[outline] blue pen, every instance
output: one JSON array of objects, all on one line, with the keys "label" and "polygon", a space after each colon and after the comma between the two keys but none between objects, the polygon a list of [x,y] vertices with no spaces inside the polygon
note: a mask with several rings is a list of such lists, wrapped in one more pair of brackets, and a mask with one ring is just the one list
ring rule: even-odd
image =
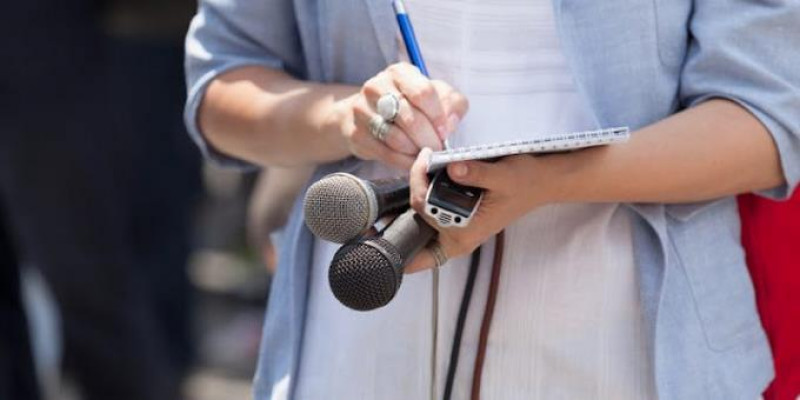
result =
[{"label": "blue pen", "polygon": [[414,31],[413,27],[402,0],[393,0],[393,6],[404,43],[411,62],[414,66],[418,67],[422,74],[429,77],[429,74],[422,56]]},{"label": "blue pen", "polygon": [[[411,62],[415,66],[420,70],[423,75],[430,78],[430,76],[421,53],[419,45],[410,19],[404,5],[403,0],[393,0],[393,7],[396,14],[396,18],[401,32],[401,35]],[[449,139],[444,139],[444,148],[450,148]]]}]

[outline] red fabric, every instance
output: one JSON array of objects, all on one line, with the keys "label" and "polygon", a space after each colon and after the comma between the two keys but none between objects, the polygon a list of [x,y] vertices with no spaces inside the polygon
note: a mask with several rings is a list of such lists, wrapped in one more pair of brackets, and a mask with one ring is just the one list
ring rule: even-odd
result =
[{"label": "red fabric", "polygon": [[747,253],[747,261],[753,281],[761,320],[769,338],[773,353],[776,372],[776,377],[764,395],[765,400],[794,400],[800,396],[800,189],[789,202],[777,202],[752,195],[739,196],[739,207],[742,218],[742,241]]}]

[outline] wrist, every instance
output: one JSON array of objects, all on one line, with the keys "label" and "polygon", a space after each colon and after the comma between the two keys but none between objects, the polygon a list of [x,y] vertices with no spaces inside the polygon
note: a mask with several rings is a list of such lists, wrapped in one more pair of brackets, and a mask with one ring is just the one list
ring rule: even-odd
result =
[{"label": "wrist", "polygon": [[554,203],[597,201],[599,183],[592,175],[592,165],[596,165],[599,159],[605,156],[606,147],[598,147],[560,154],[555,154],[537,157],[536,175],[541,182],[535,183],[542,188],[542,199],[545,204]]},{"label": "wrist", "polygon": [[348,104],[351,100],[351,96],[340,99],[332,100],[320,108],[315,119],[315,128],[319,133],[320,136],[326,138],[327,144],[331,150],[341,158],[345,158],[351,156],[352,154],[344,133],[351,118],[348,118]]},{"label": "wrist", "polygon": [[328,138],[330,147],[342,158],[351,157],[353,153],[349,142],[345,133],[353,128],[352,104],[357,95],[353,94],[348,96],[343,96],[332,100],[322,108],[318,121],[317,128],[322,136]]}]

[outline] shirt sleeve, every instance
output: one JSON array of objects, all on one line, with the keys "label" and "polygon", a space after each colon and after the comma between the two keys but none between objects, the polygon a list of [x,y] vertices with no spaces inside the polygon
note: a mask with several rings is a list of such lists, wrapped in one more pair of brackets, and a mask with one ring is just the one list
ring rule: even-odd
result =
[{"label": "shirt sleeve", "polygon": [[740,104],[755,116],[769,131],[779,152],[783,173],[787,183],[779,187],[758,193],[776,199],[787,199],[798,184],[800,177],[800,51],[800,2],[792,0],[696,0],[690,24],[690,44],[681,79],[680,95],[683,106],[693,106],[711,98],[725,98]]},{"label": "shirt sleeve", "polygon": [[288,0],[251,1],[245,0],[201,0],[197,12],[190,25],[185,44],[185,68],[188,93],[184,116],[188,132],[205,156],[223,165],[244,168],[253,168],[252,164],[223,153],[216,149],[206,140],[197,123],[197,111],[209,83],[226,71],[245,66],[261,66],[284,70],[301,78],[304,74],[304,59],[292,1]]}]

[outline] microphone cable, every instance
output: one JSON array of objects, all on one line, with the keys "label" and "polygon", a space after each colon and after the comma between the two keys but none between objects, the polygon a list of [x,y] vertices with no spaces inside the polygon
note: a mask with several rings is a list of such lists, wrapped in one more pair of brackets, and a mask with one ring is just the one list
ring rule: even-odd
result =
[{"label": "microphone cable", "polygon": [[431,400],[436,400],[437,369],[438,332],[439,297],[439,266],[435,266],[432,270],[432,305],[431,310],[432,344],[430,366],[431,370],[430,395]]},{"label": "microphone cable", "polygon": [[504,248],[504,233],[506,232],[502,231],[496,235],[495,248],[488,295],[480,331],[478,349],[474,365],[472,387],[471,400],[480,400],[480,393],[481,381],[486,350],[490,330],[498,291],[500,274],[502,267]]},{"label": "microphone cable", "polygon": [[454,336],[450,353],[449,363],[447,372],[443,398],[445,400],[451,399],[455,375],[458,365],[463,331],[471,300],[474,286],[480,261],[481,251],[482,247],[478,247],[471,255],[471,262],[460,305]]}]

